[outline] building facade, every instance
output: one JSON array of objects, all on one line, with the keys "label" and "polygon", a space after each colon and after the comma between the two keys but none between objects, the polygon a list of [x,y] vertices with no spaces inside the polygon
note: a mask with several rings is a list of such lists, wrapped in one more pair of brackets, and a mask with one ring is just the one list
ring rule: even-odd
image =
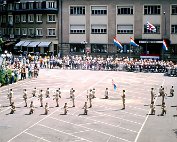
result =
[{"label": "building facade", "polygon": [[[84,54],[87,52],[94,55],[107,55],[111,54],[126,55],[132,52],[132,54],[137,55],[143,54],[158,55],[164,58],[174,58],[177,54],[177,0],[171,0],[168,1],[164,0],[159,1],[157,0],[108,0],[45,0],[37,0],[31,1],[23,0],[19,0],[15,2],[8,2],[5,4],[1,4],[0,20],[1,26],[1,36],[11,37],[12,39],[18,37],[20,41],[25,41],[27,45],[26,41],[31,42],[26,46],[28,51],[37,51],[43,53],[49,51],[53,52],[56,56],[59,52],[63,55],[70,54]],[[124,49],[120,50],[113,44],[113,38],[115,35],[122,44]],[[156,32],[154,32],[147,30],[147,20],[156,27]],[[130,47],[130,36],[134,39],[136,43],[140,45],[138,48]],[[162,50],[162,42],[164,38],[170,50],[166,51]],[[39,47],[41,46],[39,42],[46,42],[50,45],[43,47]],[[21,50],[26,50],[24,45]],[[4,8],[7,13],[3,12]],[[35,46],[32,48],[29,46]]]}]

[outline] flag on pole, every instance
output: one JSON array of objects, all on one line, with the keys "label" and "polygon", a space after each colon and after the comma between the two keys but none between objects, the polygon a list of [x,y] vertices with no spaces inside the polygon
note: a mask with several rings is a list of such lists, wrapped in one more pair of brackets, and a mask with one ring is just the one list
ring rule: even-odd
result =
[{"label": "flag on pole", "polygon": [[156,27],[149,22],[147,20],[147,30],[154,32],[156,32]]},{"label": "flag on pole", "polygon": [[131,37],[130,39],[130,45],[135,47],[139,47],[139,45],[135,43],[135,42]]},{"label": "flag on pole", "polygon": [[112,83],[115,93],[117,89],[117,87],[113,79],[112,78]]},{"label": "flag on pole", "polygon": [[167,45],[164,39],[163,41],[163,46],[161,47],[165,50],[169,50],[168,49]]},{"label": "flag on pole", "polygon": [[123,47],[116,37],[117,36],[114,36],[113,41],[115,46],[116,46],[121,49],[123,49]]}]

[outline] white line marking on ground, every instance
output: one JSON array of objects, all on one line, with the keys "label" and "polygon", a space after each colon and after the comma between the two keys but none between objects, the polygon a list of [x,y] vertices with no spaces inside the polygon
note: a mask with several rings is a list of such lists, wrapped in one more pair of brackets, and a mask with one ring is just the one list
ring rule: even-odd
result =
[{"label": "white line marking on ground", "polygon": [[26,132],[23,132],[33,137],[35,137],[39,139],[47,142],[52,142],[41,137],[39,137],[30,133]]},{"label": "white line marking on ground", "polygon": [[59,129],[52,128],[42,124],[36,124],[38,125],[52,130],[62,133],[75,137],[79,139],[84,140],[89,142],[93,142],[89,140],[88,140],[84,138],[79,137],[74,135],[73,134],[62,131],[58,130]]},{"label": "white line marking on ground", "polygon": [[[147,115],[138,133],[136,137],[134,142],[137,142],[140,135],[144,127],[146,122],[148,119],[149,115]],[[163,86],[165,81],[165,80],[164,78],[161,86]],[[154,106],[158,98],[157,96],[154,102]],[[149,109],[149,113],[147,114],[150,114],[151,109]]]},{"label": "white line marking on ground", "polygon": [[[54,111],[45,117],[35,123],[29,127],[18,134],[11,138],[8,142],[10,142],[11,141],[25,132],[39,123],[49,117],[53,114],[59,110],[59,107],[58,109]],[[90,88],[98,84],[104,80],[108,77],[112,75],[110,74],[107,75],[102,79],[98,81],[94,84],[93,84],[89,87],[87,88]],[[77,96],[75,97],[77,98],[82,95],[84,94],[82,93],[84,93],[89,89],[87,89],[85,90]],[[60,108],[61,110],[61,107]]]},{"label": "white line marking on ground", "polygon": [[[127,142],[133,142],[128,140],[112,135],[107,133],[97,130],[83,126],[80,126],[81,127],[88,129],[92,131],[93,131],[104,134],[105,135],[113,137]],[[52,117],[49,117],[52,119],[63,122],[77,126],[78,126],[80,125],[78,125],[74,123],[62,120]]]},{"label": "white line marking on ground", "polygon": [[68,134],[73,134],[71,135],[84,132],[91,131],[89,130],[86,130],[82,131],[70,133]]},{"label": "white line marking on ground", "polygon": [[109,141],[111,138],[111,136],[110,136],[106,142],[110,142]]}]

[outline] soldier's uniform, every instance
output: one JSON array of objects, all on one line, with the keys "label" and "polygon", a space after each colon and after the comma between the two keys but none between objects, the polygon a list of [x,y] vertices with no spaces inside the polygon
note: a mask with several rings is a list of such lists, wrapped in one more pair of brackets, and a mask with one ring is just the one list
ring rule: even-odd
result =
[{"label": "soldier's uniform", "polygon": [[84,115],[87,115],[88,111],[87,103],[86,101],[83,108],[84,110]]},{"label": "soldier's uniform", "polygon": [[14,102],[12,102],[11,105],[11,110],[10,114],[12,114],[16,111],[15,107],[16,108],[14,104]]},{"label": "soldier's uniform", "polygon": [[48,87],[45,94],[46,96],[46,98],[50,98],[49,94],[50,94],[49,88]]},{"label": "soldier's uniform", "polygon": [[23,107],[27,107],[27,93],[26,89],[24,89],[23,96],[23,98],[25,102],[25,106]]},{"label": "soldier's uniform", "polygon": [[173,85],[170,90],[170,94],[173,98],[174,94],[174,90]]},{"label": "soldier's uniform", "polygon": [[33,114],[34,112],[34,108],[33,101],[31,101],[30,105],[29,109],[30,108],[29,114]]},{"label": "soldier's uniform", "polygon": [[162,96],[162,91],[163,87],[161,86],[159,89],[159,96]]},{"label": "soldier's uniform", "polygon": [[124,89],[122,94],[121,98],[122,96],[122,101],[123,105],[122,109],[125,109],[125,91]]},{"label": "soldier's uniform", "polygon": [[36,93],[37,91],[36,87],[35,87],[32,92],[33,97],[36,97]]},{"label": "soldier's uniform", "polygon": [[161,109],[162,109],[161,117],[162,116],[165,114],[166,114],[166,108],[165,101],[162,105]]},{"label": "soldier's uniform", "polygon": [[155,115],[155,110],[154,103],[153,101],[150,105],[150,110],[151,110],[150,114],[153,115]]},{"label": "soldier's uniform", "polygon": [[151,100],[150,104],[152,104],[152,102],[154,102],[155,95],[154,90],[154,88],[151,88]]},{"label": "soldier's uniform", "polygon": [[13,94],[13,92],[11,88],[9,93],[8,91],[8,98],[10,102],[10,106],[11,106]]},{"label": "soldier's uniform", "polygon": [[96,98],[95,94],[96,92],[95,88],[93,88],[92,92],[93,98]]},{"label": "soldier's uniform", "polygon": [[67,115],[68,109],[67,103],[65,103],[64,108],[64,114]]},{"label": "soldier's uniform", "polygon": [[74,89],[72,87],[70,90],[70,98],[72,98],[72,96]]},{"label": "soldier's uniform", "polygon": [[92,106],[92,102],[93,96],[91,88],[88,96],[88,99],[90,104],[89,108],[93,107]]},{"label": "soldier's uniform", "polygon": [[56,107],[59,107],[59,98],[61,98],[59,91],[60,90],[56,90],[56,94],[54,96],[56,97],[54,98],[56,101],[56,105],[57,103]]},{"label": "soldier's uniform", "polygon": [[163,105],[165,97],[164,87],[163,89],[162,87],[161,97],[162,95],[162,105]]},{"label": "soldier's uniform", "polygon": [[41,106],[39,107],[43,107],[43,90],[41,90],[38,97],[39,97],[40,102]]},{"label": "soldier's uniform", "polygon": [[108,96],[108,88],[106,88],[105,93],[105,99],[106,99],[110,98]]},{"label": "soldier's uniform", "polygon": [[75,106],[75,95],[74,94],[75,90],[74,89],[71,97],[73,105],[74,108]]},{"label": "soldier's uniform", "polygon": [[45,105],[45,113],[43,114],[47,115],[49,111],[49,107],[47,102]]}]

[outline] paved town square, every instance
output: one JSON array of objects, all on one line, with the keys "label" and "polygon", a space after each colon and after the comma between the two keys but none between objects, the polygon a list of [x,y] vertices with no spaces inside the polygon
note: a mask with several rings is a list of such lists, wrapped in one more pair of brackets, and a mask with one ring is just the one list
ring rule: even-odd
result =
[{"label": "paved town square", "polygon": [[[168,77],[161,73],[141,73],[117,71],[102,71],[80,70],[47,69],[41,69],[38,78],[27,79],[10,85],[1,87],[0,90],[0,142],[177,142],[177,136],[177,77]],[[44,115],[44,106],[40,108],[40,101],[38,97],[32,97],[32,90],[36,87],[38,93],[41,89],[45,92],[49,87],[50,93],[50,98],[43,98],[43,104],[49,103],[49,111],[48,115]],[[88,115],[83,115],[84,111],[83,107],[86,101],[89,107],[88,97],[89,90],[95,88],[96,91],[95,96],[97,98],[92,99],[92,107],[88,109]],[[167,95],[165,99],[167,113],[163,116],[160,116],[162,110],[160,104],[161,106],[162,99],[159,95],[159,90],[160,86],[163,86]],[[15,104],[16,110],[14,114],[10,114],[9,100],[7,98],[8,89],[12,89],[14,93],[12,100]],[[154,103],[156,112],[155,115],[148,115],[150,112],[150,108],[151,88],[154,88],[156,96]],[[61,98],[59,98],[59,107],[56,107],[56,100],[54,100],[55,91],[60,87],[61,94]],[[74,108],[70,96],[70,90],[72,87],[75,91],[75,106]],[[122,91],[125,90],[125,109],[122,109]],[[27,91],[27,107],[25,107],[25,102],[23,98],[23,92],[25,88]],[[34,114],[29,114],[30,109],[29,106],[32,100],[34,104]],[[174,97],[169,97],[171,86],[174,86]],[[64,115],[64,105],[66,102],[68,106],[68,111],[67,115]],[[106,87],[109,92],[109,99],[104,99]],[[117,86],[117,90],[114,91],[112,79]]]}]

